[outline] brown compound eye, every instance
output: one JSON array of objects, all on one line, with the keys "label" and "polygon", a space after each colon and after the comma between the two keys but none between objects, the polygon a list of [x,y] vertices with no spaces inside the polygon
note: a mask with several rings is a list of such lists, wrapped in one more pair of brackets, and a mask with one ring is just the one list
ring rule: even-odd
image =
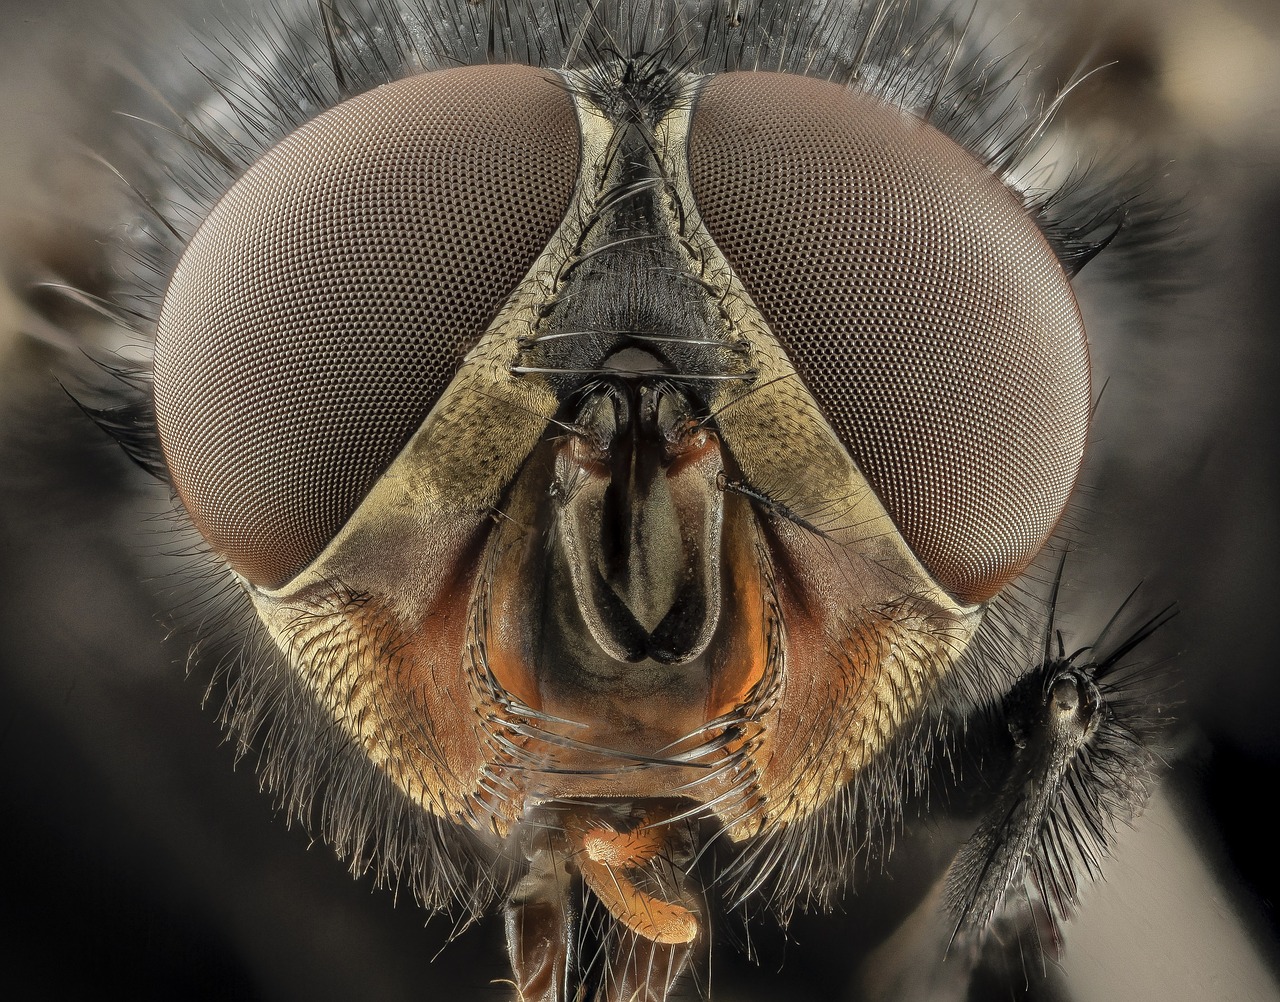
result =
[{"label": "brown compound eye", "polygon": [[1090,411],[1089,365],[1084,329],[1065,271],[1022,202],[981,161],[933,127],[868,96],[831,83],[782,74],[742,72],[712,78],[698,98],[691,127],[689,161],[692,188],[702,219],[838,434],[920,560],[950,593],[973,603],[990,597],[1034,557],[1058,522],[1080,467]]},{"label": "brown compound eye", "polygon": [[155,354],[155,405],[161,441],[176,489],[200,531],[230,566],[256,586],[276,587],[290,580],[317,557],[429,413],[469,348],[474,345],[545,247],[564,216],[578,171],[579,137],[572,100],[544,71],[520,66],[482,66],[435,71],[398,81],[349,100],[291,134],[246,172],[216,206],[186,249],[163,302]]}]

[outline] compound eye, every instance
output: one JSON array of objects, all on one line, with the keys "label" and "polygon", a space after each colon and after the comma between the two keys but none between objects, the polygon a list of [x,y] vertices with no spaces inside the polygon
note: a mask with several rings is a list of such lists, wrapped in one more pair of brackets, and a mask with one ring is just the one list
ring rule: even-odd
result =
[{"label": "compound eye", "polygon": [[212,210],[183,255],[162,304],[155,356],[155,405],[162,446],[177,492],[206,540],[235,570],[256,586],[276,587],[290,580],[318,556],[429,413],[466,354],[493,320],[556,232],[570,199],[579,166],[578,128],[570,97],[543,71],[519,66],[482,66],[435,71],[398,81],[349,100],[292,133],[248,170]]},{"label": "compound eye", "polygon": [[939,583],[964,601],[983,601],[1024,568],[1044,544],[1062,514],[1081,464],[1090,408],[1089,361],[1082,322],[1064,270],[1024,204],[982,162],[937,129],[868,95],[826,82],[783,74],[743,72],[712,78],[695,104],[688,167],[702,220],[908,543]]}]

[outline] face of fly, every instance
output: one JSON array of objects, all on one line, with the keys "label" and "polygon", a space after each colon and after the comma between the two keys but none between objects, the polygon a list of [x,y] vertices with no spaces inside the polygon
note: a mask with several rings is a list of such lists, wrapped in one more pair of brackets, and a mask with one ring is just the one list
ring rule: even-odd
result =
[{"label": "face of fly", "polygon": [[806,819],[827,803],[918,717],[966,650],[987,601],[1037,553],[1059,518],[1079,467],[1089,403],[1087,352],[1067,276],[1021,201],[978,159],[924,121],[846,86],[778,73],[696,74],[618,59],[578,73],[495,65],[434,71],[358,96],[303,127],[257,162],[220,202],[188,247],[164,301],[156,353],[156,412],[167,461],[180,497],[206,539],[239,575],[276,644],[336,724],[410,801],[434,815],[503,839],[554,814],[557,844],[584,857],[581,873],[612,914],[648,943],[690,942],[697,929],[687,909],[615,878],[637,862],[690,854],[683,819],[712,819],[735,841]]}]

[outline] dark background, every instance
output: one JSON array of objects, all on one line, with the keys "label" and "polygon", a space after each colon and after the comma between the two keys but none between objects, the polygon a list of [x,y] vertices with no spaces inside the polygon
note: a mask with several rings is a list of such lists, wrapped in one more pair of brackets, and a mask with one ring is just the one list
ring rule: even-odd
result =
[{"label": "dark background", "polygon": [[[91,286],[100,280],[97,240],[121,237],[122,188],[87,152],[113,153],[123,127],[114,113],[137,88],[119,68],[135,61],[155,76],[179,72],[228,13],[221,6],[4,1],[0,9],[0,263],[13,281],[0,289],[0,960],[10,998],[503,999],[500,930],[469,929],[436,958],[452,929],[447,918],[424,924],[411,902],[349,875],[328,849],[276,814],[247,760],[238,762],[216,727],[217,696],[202,706],[210,659],[188,669],[189,630],[169,636],[175,596],[161,517],[168,501],[81,416],[50,374],[65,369],[68,349],[15,292],[41,270]],[[1031,985],[1038,997],[1273,999],[1280,884],[1272,825],[1280,747],[1280,676],[1272,646],[1280,603],[1276,450],[1280,387],[1280,8],[1267,0],[1024,4],[1009,37],[1035,37],[1047,80],[1068,75],[1081,58],[1120,65],[1077,93],[1065,110],[1065,141],[1147,148],[1168,164],[1169,189],[1187,192],[1178,220],[1180,243],[1201,248],[1154,266],[1180,292],[1148,299],[1117,295],[1102,261],[1078,282],[1104,393],[1082,489],[1072,519],[1076,550],[1067,573],[1064,628],[1084,641],[1139,579],[1152,608],[1177,598],[1183,614],[1151,642],[1151,656],[1175,659],[1185,700],[1168,783],[1072,929],[1064,964]],[[830,999],[847,992],[853,959],[892,928],[896,900],[917,896],[914,861],[930,857],[930,824],[914,823],[902,854],[837,916],[798,919],[789,943],[765,933],[759,969],[721,949],[711,975],[719,999]],[[1019,5],[996,4],[997,16],[1009,19]]]}]

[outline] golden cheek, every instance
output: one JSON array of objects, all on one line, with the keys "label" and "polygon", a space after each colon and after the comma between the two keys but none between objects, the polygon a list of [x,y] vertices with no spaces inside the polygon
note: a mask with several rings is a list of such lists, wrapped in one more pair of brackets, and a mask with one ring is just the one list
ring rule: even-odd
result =
[{"label": "golden cheek", "polygon": [[405,619],[388,596],[322,584],[286,600],[255,596],[258,611],[290,663],[339,728],[412,800],[437,816],[457,818],[473,815],[486,763],[486,708],[461,660],[470,629],[469,572],[457,568],[458,588],[444,590],[423,606],[416,617]]},{"label": "golden cheek", "polygon": [[[971,633],[973,614],[895,593],[877,573],[868,577],[859,552],[831,543],[817,546],[804,529],[764,522],[742,496],[727,495],[721,532],[717,627],[699,657],[679,665],[619,662],[593,643],[575,595],[553,566],[563,557],[540,527],[556,447],[548,446],[518,477],[508,511],[434,559],[378,562],[378,554],[420,550],[399,520],[379,518],[377,506],[353,522],[346,540],[294,595],[258,596],[259,611],[297,671],[340,726],[408,797],[430,812],[502,834],[535,804],[570,797],[667,797],[675,791],[717,816],[735,839],[803,818],[819,808],[886,746],[954,663]],[[326,562],[346,584],[340,593],[325,582]],[[380,520],[392,538],[377,543]]]}]

